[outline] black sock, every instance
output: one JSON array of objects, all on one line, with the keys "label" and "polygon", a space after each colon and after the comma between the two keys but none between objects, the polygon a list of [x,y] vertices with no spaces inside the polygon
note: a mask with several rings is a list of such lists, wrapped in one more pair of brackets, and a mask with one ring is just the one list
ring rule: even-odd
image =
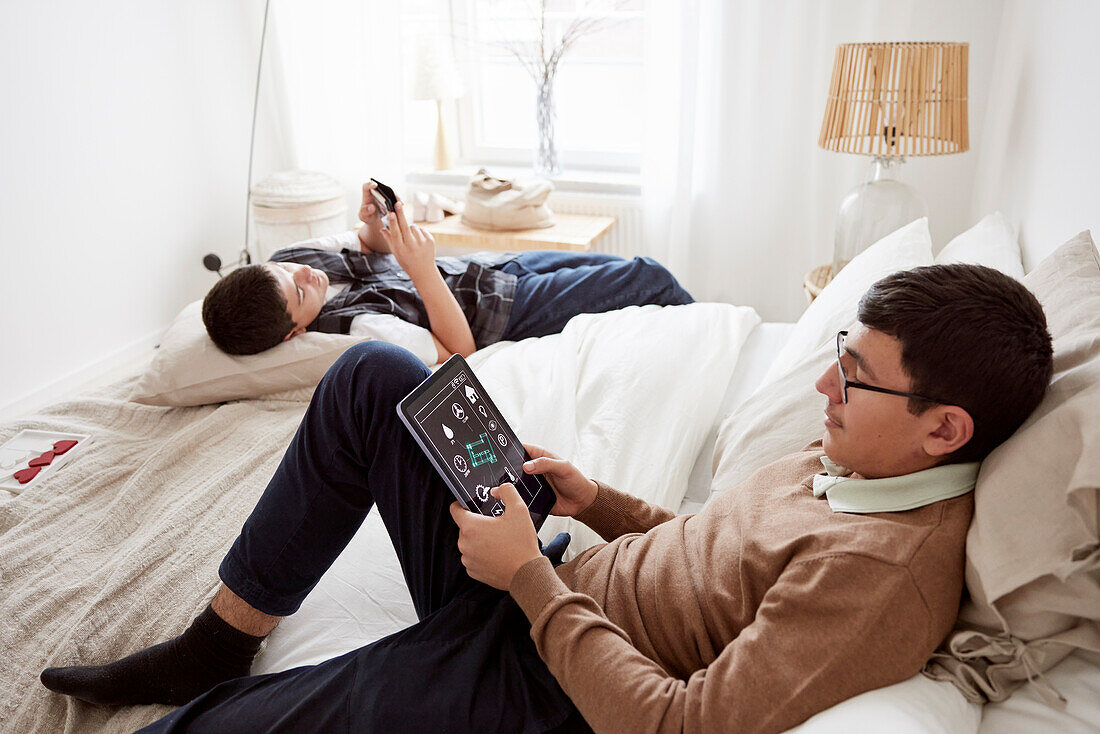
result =
[{"label": "black sock", "polygon": [[159,703],[182,705],[223,681],[249,674],[250,667],[263,639],[240,631],[225,622],[208,606],[180,636],[137,652],[110,664],[99,666],[79,666],[45,669],[40,676],[42,683],[49,689],[95,704],[122,705]]},{"label": "black sock", "polygon": [[567,532],[560,532],[557,536],[544,546],[540,543],[540,552],[551,560],[553,566],[557,566],[561,564],[565,552],[571,540],[571,535]]}]

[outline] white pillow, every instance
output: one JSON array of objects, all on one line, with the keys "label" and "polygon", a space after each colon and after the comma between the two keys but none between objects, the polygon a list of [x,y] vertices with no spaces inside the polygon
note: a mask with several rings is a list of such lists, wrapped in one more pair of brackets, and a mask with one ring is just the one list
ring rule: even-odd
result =
[{"label": "white pillow", "polygon": [[315,386],[327,370],[345,350],[366,338],[345,335],[308,332],[256,355],[231,356],[221,351],[211,340],[201,320],[202,300],[189,304],[175,319],[165,334],[151,364],[130,394],[130,399],[142,404],[165,406],[189,406],[266,396],[291,389]]},{"label": "white pillow", "polygon": [[788,340],[765,375],[758,390],[780,378],[830,340],[835,339],[836,333],[855,321],[858,301],[874,282],[894,272],[932,264],[931,240],[926,218],[920,218],[881,239],[853,259],[823,290],[799,319]]},{"label": "white pillow", "polygon": [[828,399],[816,390],[815,382],[836,359],[835,344],[826,344],[767,386],[756,391],[723,421],[717,432],[710,497],[728,491],[768,464],[803,448],[824,436],[824,410]]},{"label": "white pillow", "polygon": [[935,257],[934,264],[964,263],[982,265],[996,269],[1016,279],[1022,279],[1024,275],[1020,249],[1015,230],[1003,215],[998,211],[984,217],[977,225],[953,238]]}]

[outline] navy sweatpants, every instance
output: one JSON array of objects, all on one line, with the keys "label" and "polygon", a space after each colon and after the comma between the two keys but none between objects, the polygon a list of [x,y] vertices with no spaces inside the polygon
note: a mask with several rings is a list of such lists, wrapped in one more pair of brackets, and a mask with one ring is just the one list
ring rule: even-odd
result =
[{"label": "navy sweatpants", "polygon": [[395,414],[396,403],[430,373],[423,363],[405,349],[380,342],[365,342],[346,351],[323,378],[282,461],[218,571],[226,586],[264,613],[283,616],[293,613],[354,535],[371,507],[380,513],[399,558],[420,621],[413,626],[324,663],[267,675],[242,677],[221,684],[141,731],[240,732],[495,732],[590,731],[535,651],[525,616],[509,595],[469,578],[456,547],[458,531],[448,511],[452,495]]}]

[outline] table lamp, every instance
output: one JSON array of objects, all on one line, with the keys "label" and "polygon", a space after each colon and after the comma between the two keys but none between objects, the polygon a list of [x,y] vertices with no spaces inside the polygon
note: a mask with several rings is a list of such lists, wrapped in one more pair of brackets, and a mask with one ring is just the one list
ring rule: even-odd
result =
[{"label": "table lamp", "polygon": [[423,43],[418,47],[416,70],[412,98],[416,100],[435,100],[437,104],[437,130],[434,157],[435,170],[446,170],[452,168],[454,163],[443,114],[443,101],[460,97],[464,94],[464,87],[453,56],[442,50],[439,43]]},{"label": "table lamp", "polygon": [[927,213],[926,205],[914,189],[896,178],[905,157],[959,153],[969,149],[967,103],[968,43],[941,42],[843,43],[837,47],[819,143],[826,150],[872,156],[872,178],[854,188],[843,198],[838,215],[830,278],[858,253],[882,237]]}]

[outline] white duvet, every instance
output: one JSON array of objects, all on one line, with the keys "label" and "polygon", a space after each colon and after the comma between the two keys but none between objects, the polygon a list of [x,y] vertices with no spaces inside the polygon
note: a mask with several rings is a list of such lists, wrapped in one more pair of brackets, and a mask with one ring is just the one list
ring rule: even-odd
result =
[{"label": "white duvet", "polygon": [[[690,470],[714,421],[743,343],[761,319],[751,308],[709,303],[670,307],[644,306],[573,318],[560,334],[488,347],[468,360],[503,414],[524,442],[538,444],[573,462],[586,473],[656,504],[675,509],[683,498]],[[358,533],[296,613],[274,631],[252,670],[256,674],[319,662],[389,634],[416,621],[400,568],[380,519],[372,512]],[[551,517],[539,534],[547,540],[563,529],[572,533],[571,554],[601,540],[594,533],[575,521]]]}]

